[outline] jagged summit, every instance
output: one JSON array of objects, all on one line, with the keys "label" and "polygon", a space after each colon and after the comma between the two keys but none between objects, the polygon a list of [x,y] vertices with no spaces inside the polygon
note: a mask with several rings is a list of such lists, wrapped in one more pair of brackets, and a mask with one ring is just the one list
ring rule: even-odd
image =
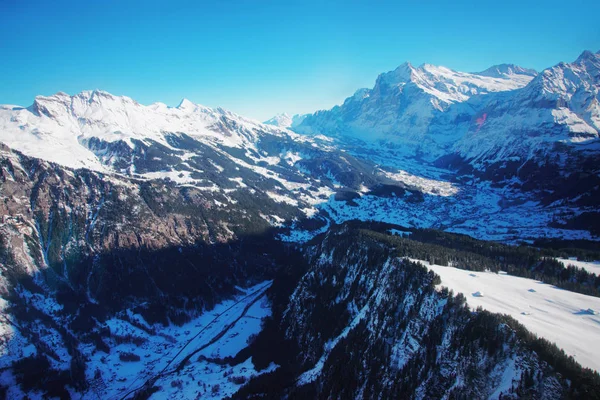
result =
[{"label": "jagged summit", "polygon": [[579,63],[584,62],[587,60],[593,60],[597,59],[600,54],[600,51],[595,53],[592,53],[594,52],[588,50],[584,50],[574,63]]},{"label": "jagged summit", "polygon": [[185,98],[183,98],[180,102],[176,108],[181,109],[188,109],[188,110],[196,108],[196,104]]},{"label": "jagged summit", "polygon": [[[442,66],[424,63],[415,68],[410,62],[405,62],[392,71],[378,75],[375,87],[383,85],[401,85],[412,82],[432,90],[444,91],[443,87],[448,85],[477,87],[482,91],[494,92],[513,89],[527,82],[538,73],[534,70],[525,68],[512,64],[504,64],[493,66],[482,72],[476,73],[465,73]],[[455,101],[465,100],[457,97]],[[492,78],[496,79],[487,79],[483,77]]]},{"label": "jagged summit", "polygon": [[377,79],[375,86],[388,85],[395,85],[402,84],[406,83],[412,79],[415,69],[410,62],[407,61],[396,68],[392,71],[380,74]]}]

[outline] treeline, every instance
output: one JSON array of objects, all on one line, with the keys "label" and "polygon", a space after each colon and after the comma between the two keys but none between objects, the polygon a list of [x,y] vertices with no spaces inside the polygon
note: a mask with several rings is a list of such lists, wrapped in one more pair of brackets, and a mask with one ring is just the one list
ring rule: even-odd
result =
[{"label": "treeline", "polygon": [[578,260],[583,261],[593,261],[600,260],[600,242],[587,240],[544,239],[538,239],[533,242],[533,247],[539,248],[549,252],[558,253],[558,257],[577,257]]},{"label": "treeline", "polygon": [[581,268],[570,265],[565,266],[562,262],[553,258],[565,255],[564,251],[549,249],[540,250],[529,246],[512,246],[494,242],[477,240],[468,236],[427,229],[415,229],[403,236],[396,236],[365,229],[364,233],[395,248],[397,256],[414,258],[440,265],[475,271],[484,271],[488,270],[493,272],[504,271],[511,275],[537,280],[571,291],[593,296],[600,297],[600,277]]}]

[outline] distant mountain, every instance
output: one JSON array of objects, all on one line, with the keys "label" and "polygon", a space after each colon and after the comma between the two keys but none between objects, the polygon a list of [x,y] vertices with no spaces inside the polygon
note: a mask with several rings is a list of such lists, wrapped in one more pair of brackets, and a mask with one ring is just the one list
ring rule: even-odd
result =
[{"label": "distant mountain", "polygon": [[306,114],[300,115],[301,114],[296,114],[290,117],[287,113],[283,113],[277,115],[270,119],[264,122],[265,124],[270,125],[276,126],[282,128],[289,128],[294,127],[301,123],[305,119]]},{"label": "distant mountain", "polygon": [[559,64],[540,73],[511,64],[501,64],[478,73],[468,74],[426,64],[416,68],[407,62],[395,70],[379,76],[373,89],[360,89],[340,106],[310,115],[294,130],[304,133],[355,137],[367,141],[382,140],[408,146],[406,153],[412,155],[419,151],[430,161],[447,154],[458,154],[468,160],[502,160],[512,156],[527,157],[533,153],[550,151],[559,143],[586,148],[597,142],[600,129],[599,74],[600,54],[586,51],[574,62]]},{"label": "distant mountain", "polygon": [[598,141],[600,130],[600,54],[586,51],[573,63],[561,63],[540,73],[523,89],[494,96],[469,104],[474,111],[471,122],[463,136],[454,146],[454,150],[467,159],[478,161],[492,162],[505,160],[511,157],[520,157],[524,161],[536,155],[551,154],[559,147],[569,146],[573,150],[589,150],[600,145]]},{"label": "distant mountain", "polygon": [[493,77],[498,78],[502,78],[510,76],[519,76],[524,77],[528,76],[535,77],[537,74],[536,70],[524,68],[517,65],[511,64],[500,64],[491,67],[481,72],[473,73],[479,75]]},{"label": "distant mountain", "polygon": [[265,124],[272,125],[284,128],[290,127],[292,124],[292,117],[290,117],[287,113],[283,113],[277,115],[270,119],[264,122]]},{"label": "distant mountain", "polygon": [[404,63],[394,70],[380,75],[372,89],[360,89],[351,97],[347,98],[343,104],[327,111],[320,111],[306,117],[303,122],[294,128],[297,132],[312,134],[318,133],[335,136],[351,136],[366,140],[389,140],[417,146],[431,141],[428,134],[431,126],[439,115],[449,110],[453,104],[465,102],[473,96],[514,90],[525,86],[533,77],[530,71],[520,68],[509,69],[513,73],[490,76],[483,74],[474,74],[454,71],[448,68],[425,64],[415,67],[408,63]]}]

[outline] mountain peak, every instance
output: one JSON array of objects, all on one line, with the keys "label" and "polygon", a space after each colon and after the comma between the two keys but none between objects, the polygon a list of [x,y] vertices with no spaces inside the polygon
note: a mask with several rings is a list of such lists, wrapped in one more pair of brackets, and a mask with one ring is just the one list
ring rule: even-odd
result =
[{"label": "mountain peak", "polygon": [[581,54],[574,63],[582,63],[588,61],[596,61],[600,59],[600,52],[596,53],[591,52],[593,51],[586,50],[581,53]]},{"label": "mountain peak", "polygon": [[182,109],[192,109],[196,108],[196,104],[185,98],[183,98],[180,102],[178,106],[175,108]]},{"label": "mountain peak", "polygon": [[270,119],[266,121],[264,121],[265,124],[285,128],[290,127],[292,124],[292,117],[291,117],[285,112],[276,115]]},{"label": "mountain peak", "polygon": [[[73,96],[84,99],[90,102],[99,101],[102,99],[107,99],[114,100],[120,98],[125,99],[127,97],[120,96],[116,96],[106,91],[95,89],[93,90],[85,90]],[[71,97],[71,96],[65,94],[66,96]]]},{"label": "mountain peak", "polygon": [[508,76],[517,75],[524,75],[534,77],[538,74],[536,71],[532,69],[524,68],[520,66],[513,64],[498,64],[500,65],[495,65],[485,70],[480,72],[474,73],[476,75],[492,77],[499,78],[504,78]]},{"label": "mountain peak", "polygon": [[297,126],[301,124],[308,114],[295,114],[291,116],[285,112],[276,115],[270,119],[262,123],[269,125],[276,126],[280,128],[286,128],[290,129]]},{"label": "mountain peak", "polygon": [[409,82],[411,79],[415,70],[415,69],[411,63],[407,61],[400,65],[392,71],[387,72],[383,73],[378,76],[376,85],[378,86],[382,85],[391,86]]}]

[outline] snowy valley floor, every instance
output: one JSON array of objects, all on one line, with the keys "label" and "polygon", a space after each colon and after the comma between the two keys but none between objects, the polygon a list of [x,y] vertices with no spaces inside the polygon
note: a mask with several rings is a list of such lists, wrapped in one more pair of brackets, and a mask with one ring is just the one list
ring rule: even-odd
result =
[{"label": "snowy valley floor", "polygon": [[[161,390],[153,395],[152,399],[187,399],[199,397],[206,398],[221,398],[232,395],[252,376],[257,374],[250,358],[233,367],[221,361],[224,357],[233,356],[246,347],[250,337],[259,333],[262,319],[272,313],[265,294],[272,282],[266,281],[249,288],[238,288],[241,293],[231,300],[225,301],[182,326],[171,325],[167,327],[156,325],[150,327],[140,315],[127,310],[125,318],[114,317],[106,322],[111,331],[110,354],[97,351],[92,344],[81,346],[82,353],[90,360],[86,372],[90,387],[83,399],[116,399],[129,398],[149,380],[154,380],[156,386],[160,386]],[[5,371],[0,377],[3,383],[9,385],[8,398],[20,398],[24,396],[12,375]],[[272,371],[276,366],[272,365],[259,373]],[[130,361],[124,360],[128,354],[137,355]],[[32,398],[39,398],[33,393],[27,393]],[[74,398],[79,398],[79,394],[73,393]]]},{"label": "snowy valley floor", "polygon": [[[536,239],[547,238],[598,240],[597,236],[583,229],[566,229],[568,221],[584,212],[595,211],[592,207],[578,207],[567,202],[556,202],[549,206],[544,205],[530,193],[507,187],[495,187],[489,182],[473,180],[461,183],[449,181],[452,171],[438,169],[433,167],[408,163],[393,167],[394,173],[381,169],[379,173],[386,176],[394,184],[415,189],[422,193],[422,197],[406,192],[404,196],[388,195],[374,195],[367,189],[357,192],[352,201],[336,200],[336,194],[323,192],[325,198],[311,203],[329,223],[340,224],[348,220],[377,221],[418,228],[432,228],[471,236],[479,239],[510,243],[531,242]],[[299,229],[293,223],[290,233],[280,237],[284,241],[304,242],[327,230],[328,225],[314,231]],[[392,160],[384,159],[387,165],[394,165]]]}]

